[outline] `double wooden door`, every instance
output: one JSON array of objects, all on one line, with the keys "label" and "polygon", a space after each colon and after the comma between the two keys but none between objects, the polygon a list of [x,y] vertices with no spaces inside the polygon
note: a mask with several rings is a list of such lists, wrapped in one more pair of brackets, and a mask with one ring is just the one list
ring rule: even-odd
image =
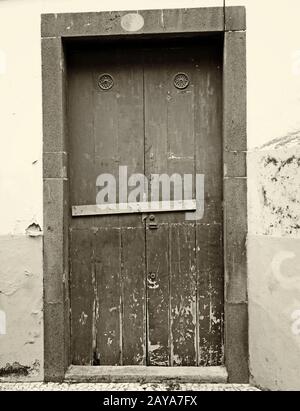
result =
[{"label": "double wooden door", "polygon": [[222,168],[222,60],[219,47],[213,40],[203,39],[196,41],[145,44],[104,45],[100,43],[72,51],[68,57],[68,118],[70,157],[70,200],[72,205],[94,205],[99,189],[96,185],[97,177],[102,174],[113,174],[118,184],[119,166],[127,166],[128,177],[137,173],[146,175],[151,192],[151,174],[203,174],[205,184],[204,215],[201,220],[187,220],[184,211],[149,214],[97,215],[70,217],[70,267],[72,364],[79,365],[213,366],[223,363],[223,331]]}]

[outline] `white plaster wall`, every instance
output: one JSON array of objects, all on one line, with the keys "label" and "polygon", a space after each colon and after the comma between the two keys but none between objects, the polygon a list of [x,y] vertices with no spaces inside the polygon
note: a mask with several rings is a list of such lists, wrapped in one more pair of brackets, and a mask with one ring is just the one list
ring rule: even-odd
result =
[{"label": "white plaster wall", "polygon": [[35,238],[29,238],[23,235],[16,236],[0,236],[0,309],[5,317],[0,322],[2,326],[0,328],[0,381],[5,378],[3,374],[5,370],[6,377],[14,375],[18,378],[25,378],[29,380],[40,380],[43,376],[43,344],[43,321],[42,308],[43,304],[42,283],[42,244],[41,237]]},{"label": "white plaster wall", "polygon": [[[223,6],[222,0],[0,0],[0,132],[1,140],[0,163],[0,239],[6,246],[0,248],[0,308],[6,315],[6,335],[0,335],[0,369],[14,360],[23,365],[34,368],[38,360],[42,365],[43,355],[41,311],[37,302],[42,296],[42,258],[41,237],[29,238],[24,232],[33,221],[42,227],[42,118],[40,36],[40,13],[67,12],[214,6]],[[245,5],[247,9],[248,129],[249,168],[249,280],[251,370],[254,382],[266,388],[300,388],[300,382],[297,378],[300,336],[291,331],[296,322],[290,318],[300,307],[300,299],[297,275],[299,271],[295,258],[289,260],[288,275],[293,277],[288,290],[281,286],[274,291],[268,280],[268,273],[273,259],[272,254],[290,250],[285,242],[290,241],[291,250],[298,258],[299,246],[296,240],[299,236],[299,230],[288,231],[290,220],[287,215],[283,216],[285,230],[271,230],[272,217],[261,201],[262,178],[268,178],[263,167],[260,174],[256,171],[261,165],[261,156],[254,149],[277,137],[284,137],[300,129],[300,4],[299,0],[226,0],[226,6]],[[283,190],[279,195],[269,181],[268,194],[277,202],[294,201],[289,193]],[[14,290],[13,297],[2,292],[9,280]],[[273,155],[280,160],[284,159],[286,148],[281,148]],[[31,314],[39,309],[39,320],[33,324]],[[42,378],[42,369],[30,376],[36,379]],[[28,343],[33,328],[35,333],[34,343]],[[292,308],[288,303],[294,297],[295,302]],[[294,169],[289,170],[296,175],[295,184],[299,183]],[[27,272],[33,273],[28,280]],[[274,147],[264,147],[268,151]]]},{"label": "white plaster wall", "polygon": [[300,31],[299,21],[300,11],[300,2],[296,0],[226,0],[226,6],[246,6],[247,14],[247,60],[248,82],[248,149],[254,149],[277,137],[282,137],[291,132],[300,130],[300,43],[299,39]]}]

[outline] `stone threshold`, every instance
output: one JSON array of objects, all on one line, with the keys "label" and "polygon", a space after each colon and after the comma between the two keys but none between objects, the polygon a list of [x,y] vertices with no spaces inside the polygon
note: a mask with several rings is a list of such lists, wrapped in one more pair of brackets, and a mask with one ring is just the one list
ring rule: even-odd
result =
[{"label": "stone threshold", "polygon": [[228,377],[227,371],[225,367],[174,367],[118,366],[70,366],[65,376],[65,382],[74,383],[165,383],[169,382],[184,383],[192,383],[203,384],[208,383],[223,384],[227,383]]}]

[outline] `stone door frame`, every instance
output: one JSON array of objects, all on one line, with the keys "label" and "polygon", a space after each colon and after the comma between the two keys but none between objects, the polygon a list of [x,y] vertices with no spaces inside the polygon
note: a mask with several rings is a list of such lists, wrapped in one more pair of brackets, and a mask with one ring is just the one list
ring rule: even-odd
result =
[{"label": "stone door frame", "polygon": [[[208,8],[133,11],[49,14],[41,15],[43,100],[43,165],[44,221],[44,363],[45,381],[64,381],[70,365],[70,330],[69,317],[70,307],[68,273],[68,224],[70,209],[68,198],[68,131],[66,115],[66,93],[67,81],[64,50],[68,41],[81,41],[85,39],[98,39],[103,40],[133,38],[144,38],[193,37],[201,35],[217,35],[224,44],[223,79],[223,120],[224,218],[225,338],[225,365],[229,383],[249,383],[248,326],[247,269],[247,187],[246,164],[247,141],[246,124],[246,13],[244,7],[206,7]],[[178,366],[174,372],[174,377],[181,374]],[[212,372],[206,379],[214,379]],[[81,381],[86,379],[83,374]]]}]

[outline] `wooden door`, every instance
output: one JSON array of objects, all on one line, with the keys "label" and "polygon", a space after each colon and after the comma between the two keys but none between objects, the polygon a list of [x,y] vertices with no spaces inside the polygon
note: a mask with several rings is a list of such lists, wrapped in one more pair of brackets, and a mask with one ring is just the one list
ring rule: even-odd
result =
[{"label": "wooden door", "polygon": [[[72,363],[76,365],[144,365],[167,366],[210,366],[223,364],[223,341],[222,160],[222,61],[219,45],[210,39],[195,42],[142,45],[138,44],[121,47],[97,45],[89,50],[75,50],[68,57],[70,176],[70,196],[72,205],[94,205],[97,197],[96,178],[101,174],[114,174],[118,185],[119,166],[127,166],[128,177],[135,173],[144,174],[149,180],[148,194],[150,199],[153,174],[204,175],[205,187],[204,217],[200,220],[187,220],[183,211],[146,214],[103,215],[77,216],[70,219],[70,262]],[[173,199],[176,191],[172,184],[170,192]],[[118,191],[116,201],[120,200]]]}]

